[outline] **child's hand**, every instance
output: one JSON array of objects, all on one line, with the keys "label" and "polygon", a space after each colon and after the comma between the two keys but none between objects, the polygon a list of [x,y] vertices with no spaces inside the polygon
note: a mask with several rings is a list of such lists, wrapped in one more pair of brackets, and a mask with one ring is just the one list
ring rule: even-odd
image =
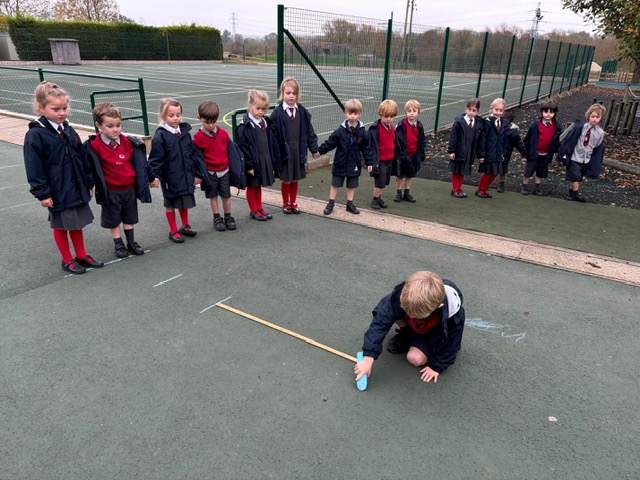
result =
[{"label": "child's hand", "polygon": [[319,152],[316,152],[312,154],[312,158],[317,159],[321,156],[320,155]]},{"label": "child's hand", "polygon": [[48,199],[43,200],[40,202],[42,207],[49,208],[53,208],[54,205],[53,202],[52,198],[48,198]]},{"label": "child's hand", "polygon": [[254,176],[254,169],[250,169],[252,170],[248,170],[247,173],[252,176]]},{"label": "child's hand", "polygon": [[373,168],[370,164],[368,167],[367,165],[367,170],[370,174],[371,173]]},{"label": "child's hand", "polygon": [[153,188],[158,188],[159,186],[159,179],[157,178],[152,182],[150,183],[150,187]]},{"label": "child's hand", "polygon": [[203,181],[199,178],[195,178],[195,184],[196,186],[201,184],[202,182]]},{"label": "child's hand", "polygon": [[450,153],[449,156],[450,160],[455,160],[455,153]]},{"label": "child's hand", "polygon": [[427,383],[431,380],[433,379],[434,383],[437,383],[437,381],[439,374],[440,373],[436,372],[429,367],[428,366],[420,370],[421,376],[421,380]]},{"label": "child's hand", "polygon": [[365,375],[371,375],[372,366],[374,362],[374,358],[369,356],[365,356],[363,360],[357,363],[354,368],[354,372],[356,375],[356,382],[361,379]]},{"label": "child's hand", "polygon": [[479,163],[483,163],[484,162],[484,158],[480,158],[479,161]]},{"label": "child's hand", "polygon": [[90,198],[93,198],[93,190],[95,189],[91,188],[89,190],[89,194]]}]

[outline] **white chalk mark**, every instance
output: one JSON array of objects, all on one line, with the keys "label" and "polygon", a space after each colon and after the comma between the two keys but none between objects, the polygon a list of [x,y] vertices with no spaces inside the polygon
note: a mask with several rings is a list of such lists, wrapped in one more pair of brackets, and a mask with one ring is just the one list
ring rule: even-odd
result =
[{"label": "white chalk mark", "polygon": [[0,211],[2,211],[17,208],[19,207],[31,205],[39,203],[40,202],[35,201],[33,202],[25,203],[11,206],[7,207],[0,208]]},{"label": "white chalk mark", "polygon": [[21,164],[13,164],[15,165],[0,166],[0,170],[3,169],[19,167],[23,167],[25,165]]},{"label": "white chalk mark", "polygon": [[182,276],[184,274],[180,274],[162,281],[152,287],[153,288],[164,285],[165,284],[169,282]]},{"label": "white chalk mark", "polygon": [[232,298],[232,296],[228,296],[228,297],[207,307],[198,313],[203,313],[216,306],[222,304],[228,300]]},{"label": "white chalk mark", "polygon": [[526,332],[511,333],[507,330],[515,328],[510,325],[498,324],[494,324],[486,321],[481,318],[473,318],[465,320],[465,325],[474,328],[481,330],[488,331],[500,331],[500,335],[505,338],[515,338],[515,341],[518,342],[522,340],[526,337]]}]

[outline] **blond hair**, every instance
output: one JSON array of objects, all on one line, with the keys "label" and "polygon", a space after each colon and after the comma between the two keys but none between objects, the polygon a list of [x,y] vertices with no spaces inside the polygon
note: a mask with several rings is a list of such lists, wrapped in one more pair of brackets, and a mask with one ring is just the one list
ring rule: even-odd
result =
[{"label": "blond hair", "polygon": [[409,110],[410,109],[416,109],[420,114],[421,109],[421,105],[418,101],[414,99],[410,99],[405,103],[404,108],[405,112]]},{"label": "blond hair", "polygon": [[263,91],[257,90],[250,90],[248,93],[248,109],[260,102],[264,102],[268,108],[269,102],[269,97],[267,93]]},{"label": "blond hair", "polygon": [[69,101],[69,96],[66,91],[54,83],[47,81],[42,81],[36,88],[34,94],[34,111],[37,113],[41,113],[40,109],[45,107],[49,101],[49,97],[60,98],[65,98]]},{"label": "blond hair", "polygon": [[598,103],[591,105],[587,111],[586,110],[585,117],[587,121],[588,121],[591,114],[595,112],[599,114],[601,118],[605,118],[604,117],[606,113],[606,107]]},{"label": "blond hair", "polygon": [[162,122],[167,115],[170,107],[180,107],[180,113],[182,113],[182,105],[176,100],[172,98],[164,98],[160,100],[159,120]]},{"label": "blond hair", "polygon": [[350,99],[345,102],[344,107],[344,112],[347,113],[354,113],[359,114],[362,112],[363,106],[362,108],[362,103],[357,99]]},{"label": "blond hair", "polygon": [[114,103],[110,102],[103,102],[95,105],[95,106],[92,112],[95,120],[97,123],[102,124],[104,117],[117,118],[122,119],[122,115],[120,110]]},{"label": "blond hair", "polygon": [[299,83],[295,78],[291,77],[286,77],[282,82],[280,88],[279,100],[284,101],[284,91],[286,87],[292,88],[295,94],[295,99],[297,103],[299,101],[300,93],[300,87]]},{"label": "blond hair", "polygon": [[502,98],[497,98],[493,100],[490,106],[490,108],[491,110],[497,106],[498,104],[502,104],[503,107],[506,108],[506,103],[504,99]]},{"label": "blond hair", "polygon": [[392,117],[396,117],[398,114],[398,105],[394,100],[386,99],[382,102],[381,102],[378,108],[378,115],[381,117],[385,116]]},{"label": "blond hair", "polygon": [[414,318],[425,318],[437,309],[443,303],[445,296],[444,284],[441,278],[429,271],[418,271],[409,277],[405,283],[400,296],[400,303],[403,310],[410,316]]}]

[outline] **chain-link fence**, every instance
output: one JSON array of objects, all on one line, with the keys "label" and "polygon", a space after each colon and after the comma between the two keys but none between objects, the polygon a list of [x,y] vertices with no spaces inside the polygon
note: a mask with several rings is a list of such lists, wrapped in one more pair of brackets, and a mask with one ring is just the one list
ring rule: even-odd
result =
[{"label": "chain-link fence", "polygon": [[92,110],[95,103],[110,101],[114,103],[121,109],[123,116],[123,130],[129,133],[149,135],[143,79],[139,79],[103,76],[34,68],[6,67],[0,65],[0,109],[27,115],[34,115],[34,90],[40,82],[46,80],[55,83],[67,91],[71,100],[70,119],[73,123],[89,126],[94,126]]},{"label": "chain-link fence", "polygon": [[424,107],[420,118],[428,130],[436,130],[451,123],[457,114],[463,113],[466,102],[473,97],[481,98],[481,110],[487,112],[492,99],[504,97],[508,106],[520,105],[586,83],[595,47],[535,39],[526,34],[520,36],[417,25],[406,26],[392,21],[349,16],[279,6],[278,10],[279,59],[278,84],[284,77],[293,76],[300,82],[303,93],[302,103],[312,110],[316,131],[322,136],[334,130],[343,119],[343,103],[350,98],[359,98],[363,104],[362,120],[368,123],[376,120],[378,104],[385,98],[397,100],[402,116],[404,103],[410,99],[417,99]]}]

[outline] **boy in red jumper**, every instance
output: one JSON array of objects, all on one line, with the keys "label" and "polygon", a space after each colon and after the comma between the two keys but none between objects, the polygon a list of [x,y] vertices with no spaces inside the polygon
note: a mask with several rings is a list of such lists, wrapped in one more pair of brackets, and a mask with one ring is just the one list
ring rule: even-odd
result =
[{"label": "boy in red jumper", "polygon": [[369,129],[369,137],[371,144],[371,150],[374,156],[374,166],[368,168],[370,174],[374,179],[374,183],[373,198],[370,206],[375,209],[387,208],[386,204],[381,197],[383,189],[390,184],[391,173],[393,161],[396,156],[395,147],[395,133],[394,122],[398,112],[398,107],[395,101],[387,99],[379,105],[378,110],[379,120],[373,123]]},{"label": "boy in red jumper", "polygon": [[[96,181],[95,191],[96,201],[102,206],[101,227],[109,229],[115,245],[115,253],[118,258],[124,258],[130,254],[143,255],[144,251],[134,238],[134,226],[138,221],[137,199],[144,203],[151,203],[150,185],[157,188],[159,183],[148,165],[144,143],[132,137],[128,137],[122,134],[122,116],[120,111],[112,102],[104,102],[96,105],[93,111],[96,126],[101,133],[90,137],[85,144],[86,150],[90,158]],[[127,242],[126,248],[121,237],[120,223],[122,224]]]},{"label": "boy in red jumper", "polygon": [[[217,104],[211,101],[206,101],[199,104],[197,117],[203,126],[195,133],[193,140],[195,146],[202,151],[207,172],[203,172],[202,188],[205,192],[205,196],[210,199],[210,204],[213,215],[213,226],[216,231],[235,230],[236,226],[235,220],[231,215],[230,166],[228,148],[231,141],[228,133],[216,125],[219,117],[219,108]],[[224,219],[220,216],[218,201],[218,196],[221,196],[224,215]]]}]

